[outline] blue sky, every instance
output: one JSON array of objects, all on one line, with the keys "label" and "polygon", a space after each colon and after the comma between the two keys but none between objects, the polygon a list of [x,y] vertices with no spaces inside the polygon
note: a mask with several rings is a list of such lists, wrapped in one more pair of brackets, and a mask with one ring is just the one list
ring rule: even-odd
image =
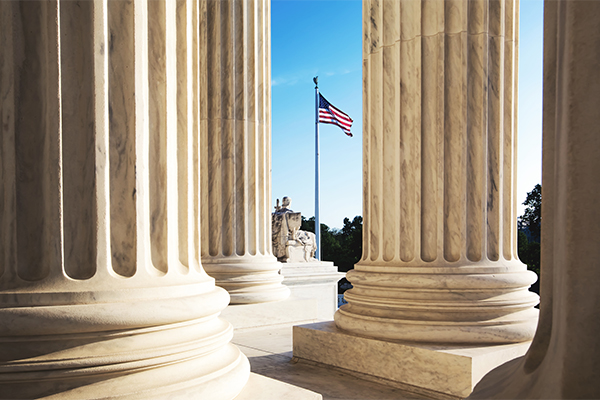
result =
[{"label": "blue sky", "polygon": [[[321,182],[321,223],[338,228],[342,227],[344,217],[352,218],[362,214],[362,25],[362,2],[358,0],[313,1],[307,0],[273,0],[271,13],[272,73],[272,203],[286,195],[293,199],[292,208],[307,217],[314,216],[314,154],[315,138],[313,77],[319,75],[319,90],[331,103],[351,116],[354,121],[352,131],[355,137],[349,138],[337,126],[320,124]],[[517,202],[522,204],[528,191],[541,181],[541,108],[542,78],[542,34],[543,0],[521,0],[519,71],[519,146]],[[519,215],[524,207],[519,206]]]}]

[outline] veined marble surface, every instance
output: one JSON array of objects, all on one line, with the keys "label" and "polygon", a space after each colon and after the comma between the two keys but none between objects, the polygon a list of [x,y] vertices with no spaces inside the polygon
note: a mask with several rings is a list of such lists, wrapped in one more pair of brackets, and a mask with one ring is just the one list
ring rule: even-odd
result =
[{"label": "veined marble surface", "polygon": [[347,277],[354,287],[344,296],[348,302],[336,314],[337,326],[349,332],[377,338],[440,343],[513,343],[531,340],[537,324],[537,296],[527,290],[537,277],[518,260],[516,253],[516,205],[514,195],[516,172],[516,80],[518,9],[516,0],[482,1],[383,1],[365,1],[363,8],[363,209],[363,257]]},{"label": "veined marble surface", "polygon": [[249,361],[231,342],[233,327],[218,315],[229,303],[229,295],[206,274],[200,265],[199,152],[199,108],[197,87],[200,77],[198,29],[199,2],[143,1],[125,2],[17,1],[0,3],[0,43],[3,49],[0,64],[0,178],[0,399],[58,398],[65,399],[95,399],[99,396],[126,398],[235,398],[249,378]]},{"label": "veined marble surface", "polygon": [[546,1],[544,7],[544,52],[542,218],[541,246],[541,297],[539,326],[530,349],[526,356],[501,366],[484,377],[469,398],[478,399],[534,398],[600,398],[600,348],[598,334],[600,323],[598,308],[600,301],[600,214],[597,210],[600,203],[600,182],[598,178],[600,141],[598,103],[600,96],[599,66],[600,62],[600,3],[592,1]]},{"label": "veined marble surface", "polygon": [[200,123],[201,223],[202,231],[200,236],[202,260],[205,270],[216,279],[217,284],[229,291],[233,305],[282,300],[289,296],[289,290],[281,284],[282,278],[278,272],[282,266],[273,255],[271,244],[270,200],[271,196],[271,163],[270,2],[266,0],[250,1],[205,1],[200,3],[205,17],[200,23]]},{"label": "veined marble surface", "polygon": [[487,346],[445,346],[382,340],[350,334],[337,328],[333,322],[328,321],[307,325],[295,326],[293,337],[294,357],[368,375],[417,393],[436,399],[456,399],[468,396],[481,377],[495,367],[526,353],[531,342],[507,345]]}]

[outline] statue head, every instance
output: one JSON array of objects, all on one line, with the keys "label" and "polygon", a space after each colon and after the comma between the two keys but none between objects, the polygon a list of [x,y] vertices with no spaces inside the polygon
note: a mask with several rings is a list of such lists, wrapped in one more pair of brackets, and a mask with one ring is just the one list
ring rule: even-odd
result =
[{"label": "statue head", "polygon": [[286,196],[287,197],[283,197],[282,202],[281,204],[282,208],[290,208],[291,204],[291,198]]}]

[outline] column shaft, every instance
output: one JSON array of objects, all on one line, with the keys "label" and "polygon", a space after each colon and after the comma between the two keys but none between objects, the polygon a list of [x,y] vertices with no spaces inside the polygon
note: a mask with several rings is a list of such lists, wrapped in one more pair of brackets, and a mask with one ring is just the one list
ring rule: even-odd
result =
[{"label": "column shaft", "polygon": [[0,3],[0,94],[1,129],[0,152],[0,325],[0,399],[24,399],[54,396],[76,399],[107,397],[129,398],[200,397],[207,394],[224,400],[236,397],[249,377],[248,360],[231,344],[232,326],[217,317],[230,298],[203,270],[200,263],[198,76],[198,2],[190,0],[173,2],[136,0],[127,2],[18,1]]},{"label": "column shaft", "polygon": [[546,1],[544,7],[543,176],[542,180],[541,297],[539,326],[527,355],[492,371],[478,384],[470,398],[489,399],[524,398],[559,398],[566,399],[600,398],[598,361],[600,357],[597,332],[600,328],[600,320],[597,316],[597,305],[599,301],[600,215],[597,210],[600,199],[600,184],[598,179],[600,142],[600,116],[597,110],[597,100],[600,96],[600,82],[597,78],[600,59],[600,4],[594,1]]},{"label": "column shaft", "polygon": [[278,273],[281,266],[273,255],[271,245],[270,196],[270,151],[271,144],[270,107],[270,4],[268,0],[236,1],[202,1],[201,39],[205,45],[201,54],[202,76],[206,81],[201,94],[201,148],[203,152],[202,177],[202,262],[207,272],[216,279],[217,284],[228,290],[233,303],[250,303],[279,300],[289,296],[289,290],[281,284],[282,278]]},{"label": "column shaft", "polygon": [[355,287],[345,295],[349,303],[336,313],[336,323],[341,328],[358,334],[390,339],[447,343],[504,343],[530,340],[535,330],[537,296],[526,290],[536,279],[516,257],[516,226],[515,199],[517,48],[518,5],[514,0],[390,1],[372,0],[363,5],[364,54],[363,71],[364,234],[362,259],[347,276]]}]

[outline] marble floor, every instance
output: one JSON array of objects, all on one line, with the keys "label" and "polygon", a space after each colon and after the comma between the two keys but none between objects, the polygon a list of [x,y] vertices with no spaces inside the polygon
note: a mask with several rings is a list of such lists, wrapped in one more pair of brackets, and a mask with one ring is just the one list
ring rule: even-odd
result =
[{"label": "marble floor", "polygon": [[249,329],[236,331],[233,341],[246,355],[250,360],[252,372],[270,378],[321,394],[323,399],[366,400],[409,399],[423,399],[427,398],[416,394],[368,380],[347,371],[327,367],[304,360],[294,360],[292,350],[292,325],[283,326]]}]

